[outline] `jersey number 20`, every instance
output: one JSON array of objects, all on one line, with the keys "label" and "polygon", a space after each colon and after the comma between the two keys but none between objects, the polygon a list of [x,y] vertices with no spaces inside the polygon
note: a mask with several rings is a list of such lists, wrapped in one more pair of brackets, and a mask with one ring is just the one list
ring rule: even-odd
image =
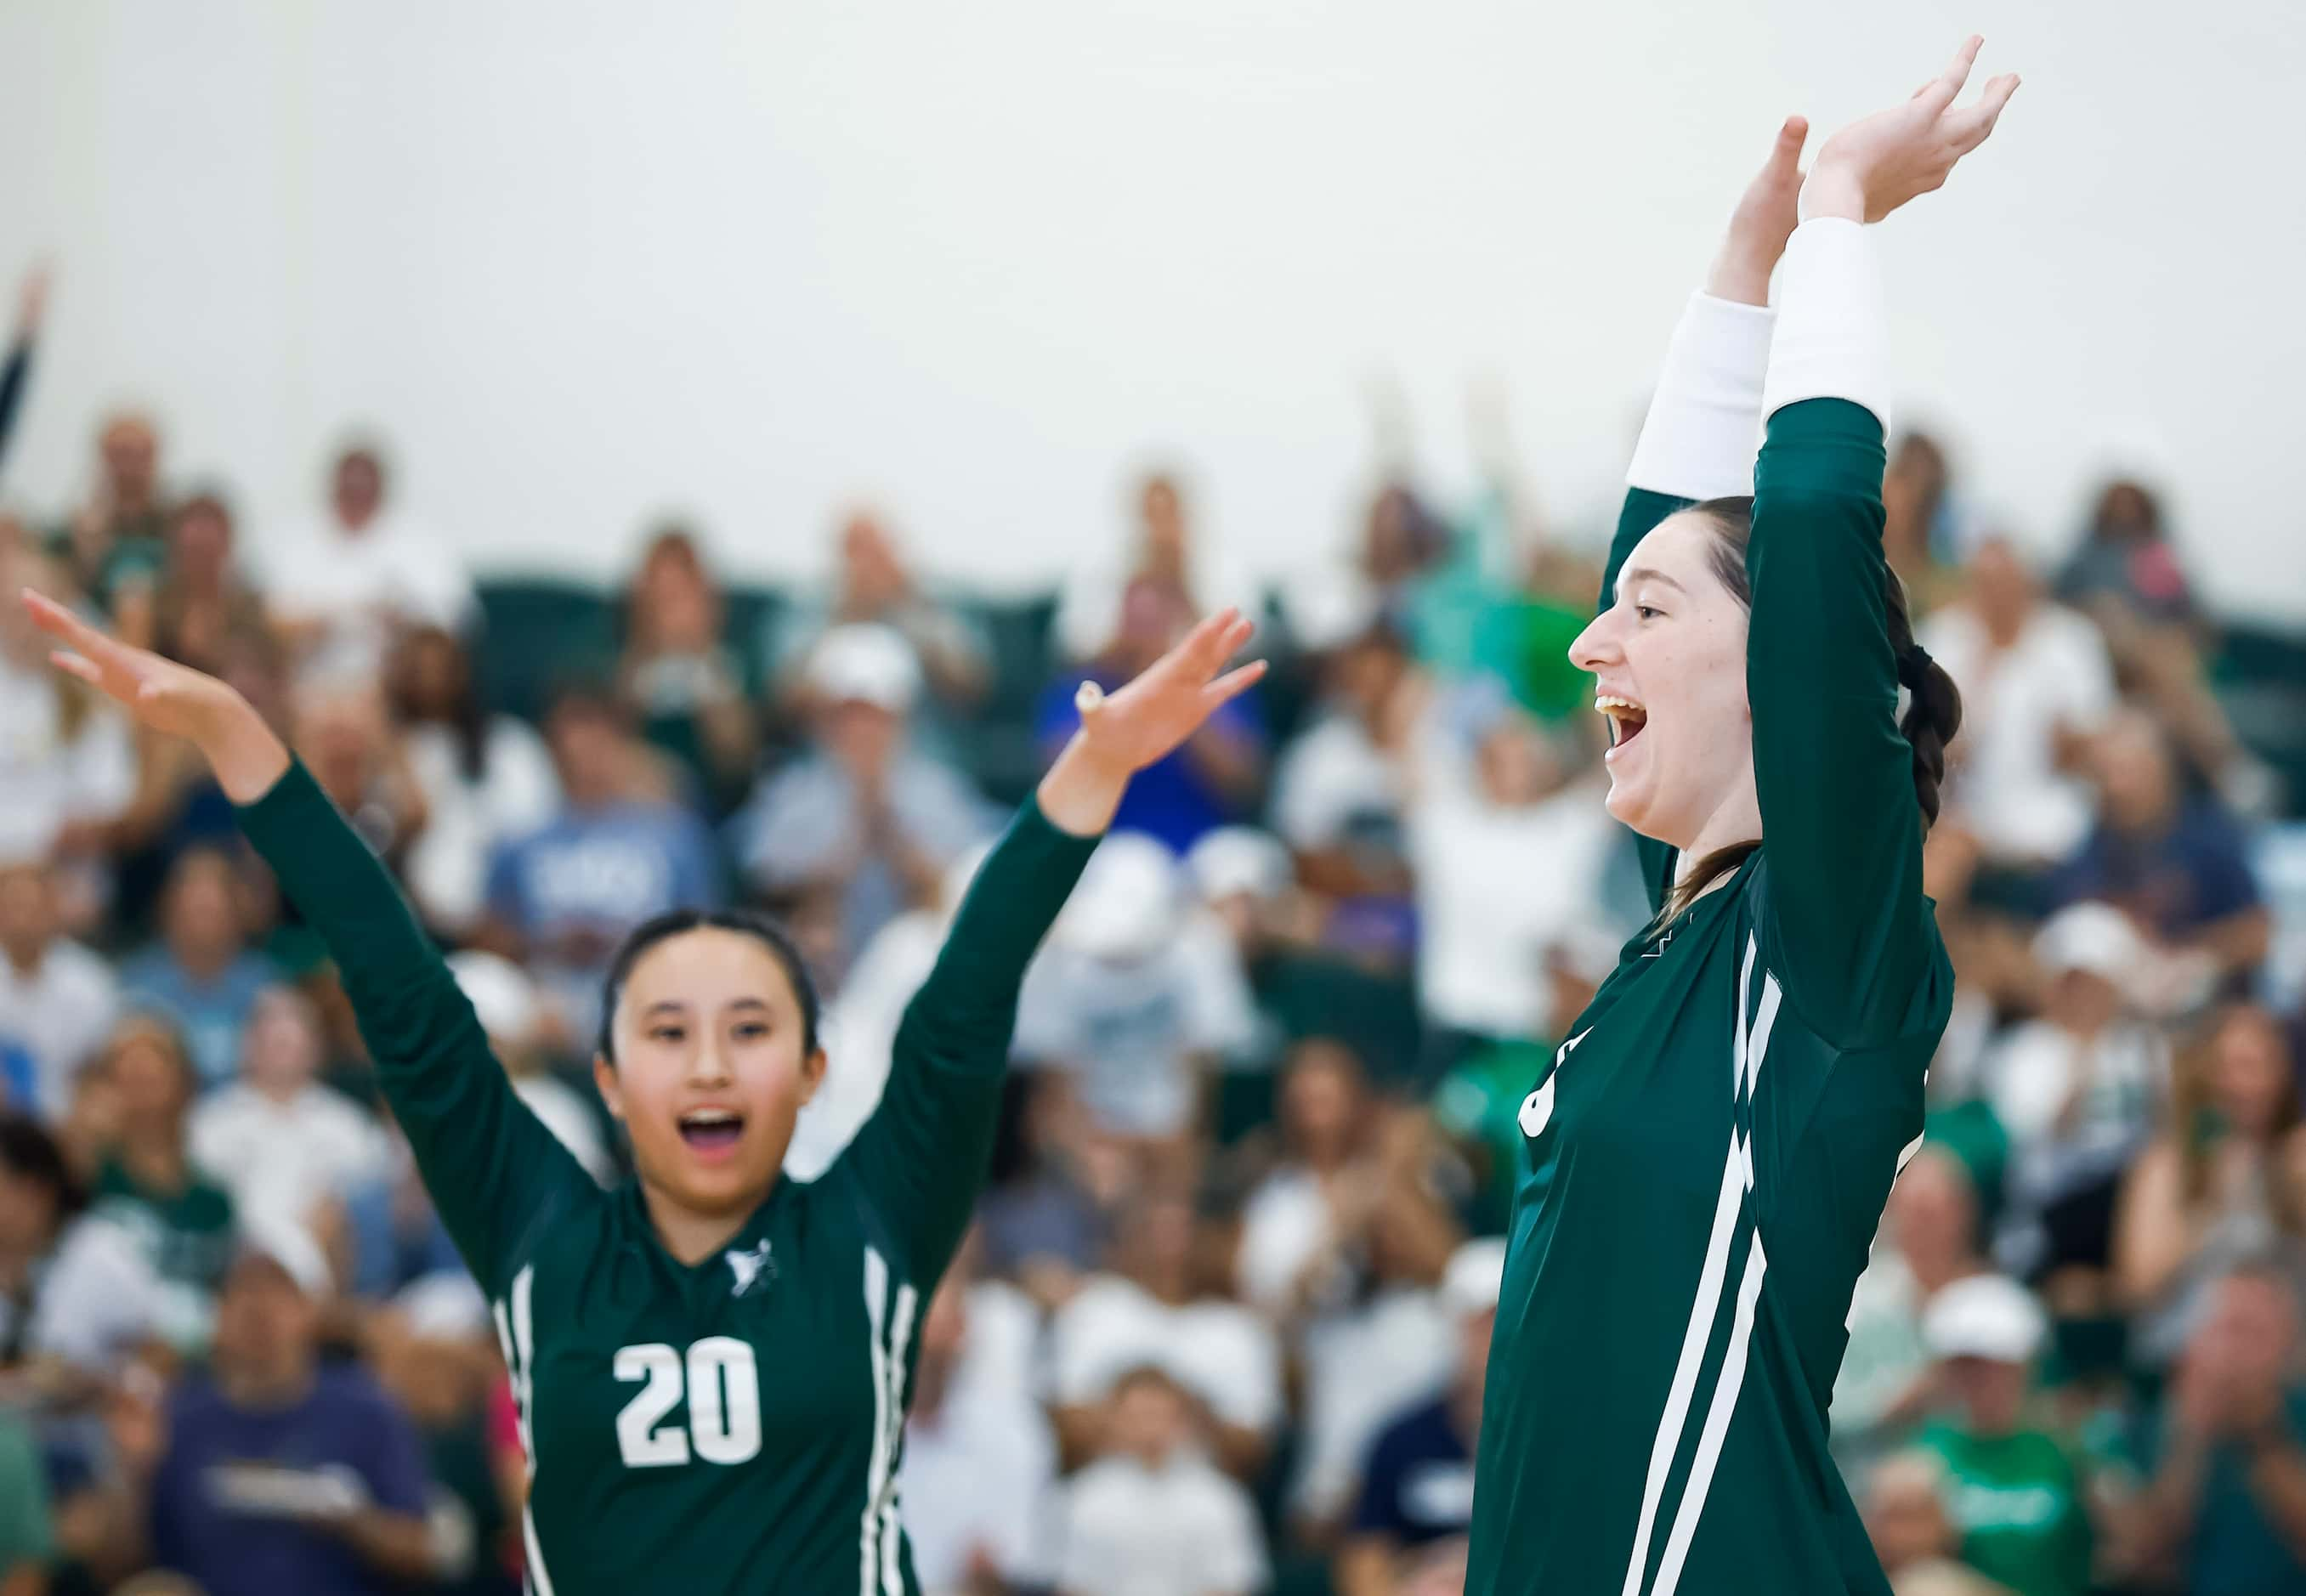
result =
[{"label": "jersey number 20", "polygon": [[[723,1336],[697,1340],[683,1353],[668,1344],[645,1344],[621,1347],[614,1355],[611,1372],[619,1382],[646,1381],[642,1389],[620,1410],[616,1425],[622,1461],[629,1467],[670,1466],[688,1464],[692,1455],[708,1463],[733,1465],[757,1455],[762,1438],[757,1369],[754,1348],[745,1342]],[[686,1394],[688,1411],[687,1427],[662,1422]]]}]

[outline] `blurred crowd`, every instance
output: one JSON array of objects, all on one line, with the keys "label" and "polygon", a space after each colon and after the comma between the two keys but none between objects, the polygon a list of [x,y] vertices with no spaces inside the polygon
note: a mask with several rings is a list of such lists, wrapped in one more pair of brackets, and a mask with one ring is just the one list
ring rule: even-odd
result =
[{"label": "blurred crowd", "polygon": [[[1388,480],[1334,558],[1260,592],[1199,535],[1183,481],[1147,477],[1126,538],[1021,613],[927,583],[873,513],[840,524],[828,582],[745,602],[695,528],[646,533],[598,655],[519,626],[508,589],[399,508],[388,449],[354,441],[327,463],[308,522],[243,525],[228,485],[179,481],[155,417],[104,417],[79,502],[0,515],[0,592],[31,584],[238,687],[278,726],[397,876],[450,960],[523,1099],[603,1182],[627,1168],[586,1068],[602,962],[628,926],[674,905],[752,902],[794,928],[827,992],[831,1075],[796,1136],[790,1174],[821,1172],[877,1100],[896,1024],[983,849],[1071,726],[1078,685],[1124,681],[1210,608],[1240,602],[1263,618],[1272,677],[1139,781],[1025,986],[1003,1139],[971,1239],[926,1318],[904,1462],[904,1515],[930,1592],[1435,1594],[1460,1590],[1484,1364],[1530,1081],[1648,913],[1628,841],[1603,815],[1601,722],[1562,651],[1592,610],[1602,530],[1541,527],[1507,469],[1460,506]],[[1918,432],[1897,440],[1886,490],[1888,547],[1968,707],[1928,875],[1960,978],[1956,1017],[1930,1079],[1930,1136],[1900,1182],[1853,1307],[1833,1445],[1900,1595],[2306,1592],[2306,1182],[2296,968],[2268,858],[2295,838],[2282,781],[2231,724],[2213,680],[2220,643],[2149,486],[2110,482],[2054,573],[1965,498],[1947,450]],[[59,673],[11,604],[0,629],[0,1593],[517,1591],[523,1464],[493,1325],[413,1174],[326,953],[278,897],[195,756],[136,731]],[[38,350],[35,283],[0,388],[0,464]]]}]

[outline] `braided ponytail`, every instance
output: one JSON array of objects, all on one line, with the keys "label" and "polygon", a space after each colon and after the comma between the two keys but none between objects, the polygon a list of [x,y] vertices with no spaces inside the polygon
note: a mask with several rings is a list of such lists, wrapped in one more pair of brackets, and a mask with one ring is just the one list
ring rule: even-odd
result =
[{"label": "braided ponytail", "polygon": [[1900,721],[1900,730],[1911,747],[1914,785],[1926,831],[1935,823],[1941,809],[1947,747],[1959,730],[1962,717],[1961,696],[1952,679],[1914,638],[1907,593],[1895,571],[1885,568],[1885,609],[1890,640],[1897,659],[1898,681],[1909,698]]},{"label": "braided ponytail", "polygon": [[[1913,782],[1926,832],[1940,813],[1947,747],[1958,731],[1962,712],[1960,695],[1951,676],[1915,641],[1907,593],[1894,570],[1884,566],[1884,599],[1887,634],[1896,662],[1899,683],[1909,697],[1899,727],[1912,751]],[[1754,500],[1750,495],[1702,500],[1681,513],[1704,517],[1713,535],[1708,552],[1713,573],[1740,606],[1751,610],[1751,589],[1746,553],[1751,538]],[[1727,845],[1688,865],[1667,894],[1657,921],[1661,925],[1677,916],[1716,881],[1735,870],[1759,845],[1744,841]]]}]

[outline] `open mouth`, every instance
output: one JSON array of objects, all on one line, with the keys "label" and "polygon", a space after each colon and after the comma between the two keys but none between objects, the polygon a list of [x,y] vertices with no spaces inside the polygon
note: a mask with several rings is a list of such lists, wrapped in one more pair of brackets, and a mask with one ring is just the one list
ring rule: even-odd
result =
[{"label": "open mouth", "polygon": [[679,1121],[679,1132],[686,1145],[700,1152],[723,1152],[734,1147],[743,1132],[744,1120],[740,1114],[726,1108],[700,1108],[685,1113]]},{"label": "open mouth", "polygon": [[1596,695],[1594,708],[1610,722],[1612,750],[1623,747],[1638,736],[1646,724],[1646,709],[1636,703],[1621,696]]}]

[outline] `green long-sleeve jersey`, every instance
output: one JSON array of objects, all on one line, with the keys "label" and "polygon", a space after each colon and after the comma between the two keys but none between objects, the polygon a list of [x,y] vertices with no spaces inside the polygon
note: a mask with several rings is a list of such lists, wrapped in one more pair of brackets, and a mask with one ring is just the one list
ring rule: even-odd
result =
[{"label": "green long-sleeve jersey", "polygon": [[[1841,399],[1807,399],[1772,415],[1759,463],[1748,565],[1752,593],[1747,675],[1763,843],[1728,883],[1632,943],[1524,1101],[1525,1155],[1486,1387],[1467,1591],[1478,1595],[1888,1592],[1888,1586],[1827,1450],[1827,1416],[1849,1301],[1896,1172],[1921,1135],[1925,1071],[1949,1017],[1953,979],[1921,881],[1922,834],[1887,631],[1881,537],[1882,428],[1869,411]],[[1685,501],[1636,490],[1625,504],[1604,594],[1640,537]],[[1671,850],[1645,842],[1644,862],[1657,902],[1672,879]]]},{"label": "green long-sleeve jersey", "polygon": [[812,1183],[781,1180],[722,1253],[688,1267],[662,1249],[634,1186],[600,1190],[515,1096],[473,1012],[385,871],[298,765],[241,815],[244,829],[332,952],[389,1100],[447,1227],[491,1301],[513,1380],[533,1476],[524,1524],[529,1589],[537,1596],[674,1592],[694,1596],[780,1592],[892,1596],[917,1591],[894,1488],[917,1332],[928,1297],[964,1231],[988,1157],[1022,970],[1095,846],[1057,831],[1029,803],[980,870],[931,974],[902,1020],[882,1103],[832,1168]]}]

